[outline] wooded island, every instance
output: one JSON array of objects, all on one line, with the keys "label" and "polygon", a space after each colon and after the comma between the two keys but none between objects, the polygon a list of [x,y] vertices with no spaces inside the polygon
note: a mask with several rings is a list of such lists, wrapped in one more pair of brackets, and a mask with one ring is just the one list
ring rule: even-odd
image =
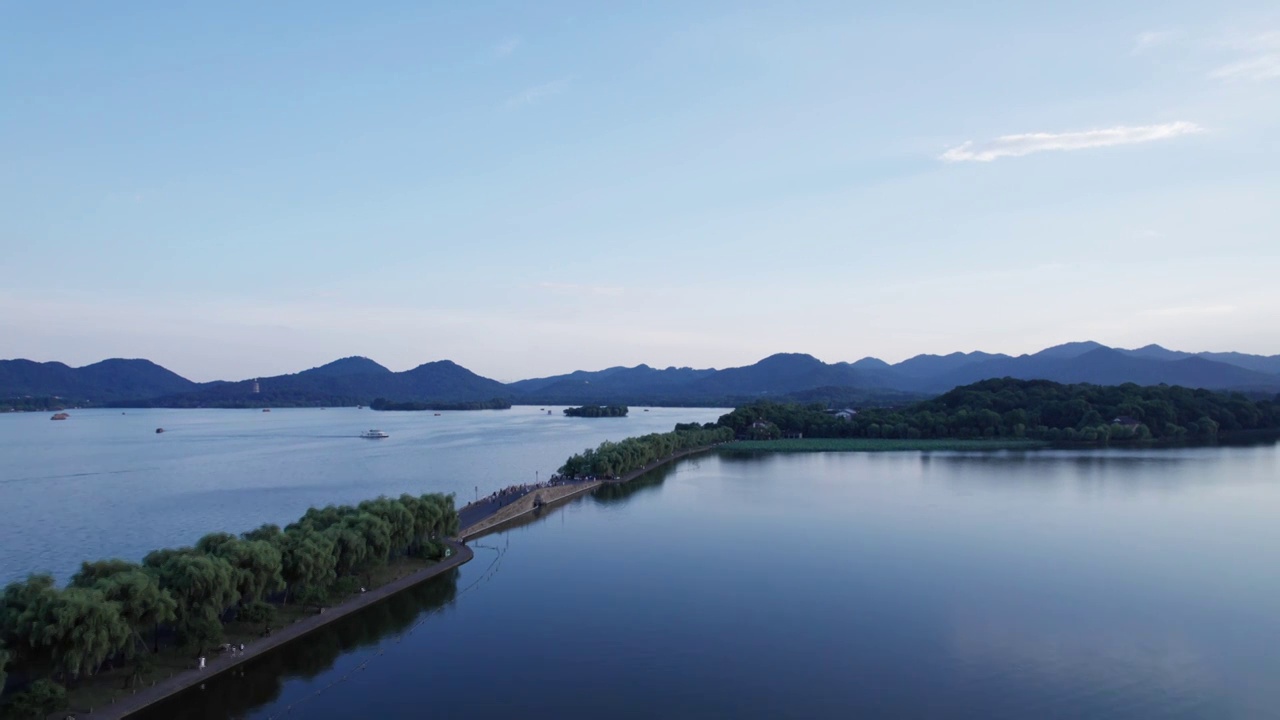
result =
[{"label": "wooded island", "polygon": [[573,417],[599,418],[600,417],[626,417],[630,409],[624,405],[585,405],[587,406],[565,408],[563,412],[566,416]]}]

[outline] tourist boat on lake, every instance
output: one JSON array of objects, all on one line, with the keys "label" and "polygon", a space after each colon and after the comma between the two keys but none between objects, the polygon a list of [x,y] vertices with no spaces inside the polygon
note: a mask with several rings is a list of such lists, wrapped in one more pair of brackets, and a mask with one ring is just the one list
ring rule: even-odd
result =
[{"label": "tourist boat on lake", "polygon": [[64,412],[58,412],[51,417],[51,420],[65,420],[69,418],[69,414]]},{"label": "tourist boat on lake", "polygon": [[361,433],[360,437],[367,439],[381,439],[388,438],[389,434],[380,430],[372,429]]}]

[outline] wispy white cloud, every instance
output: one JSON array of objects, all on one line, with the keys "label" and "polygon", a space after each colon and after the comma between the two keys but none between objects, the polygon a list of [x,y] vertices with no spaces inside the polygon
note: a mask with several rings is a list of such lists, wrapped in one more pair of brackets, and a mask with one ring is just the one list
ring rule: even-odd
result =
[{"label": "wispy white cloud", "polygon": [[1145,31],[1135,36],[1134,44],[1131,50],[1131,55],[1138,55],[1163,45],[1165,45],[1178,39],[1181,35],[1180,31],[1163,30],[1158,31]]},{"label": "wispy white cloud", "polygon": [[1238,54],[1238,59],[1218,67],[1209,73],[1209,77],[1226,81],[1262,81],[1280,79],[1280,31],[1270,31],[1231,38],[1224,44]]},{"label": "wispy white cloud", "polygon": [[494,56],[499,59],[507,58],[516,52],[522,44],[521,38],[517,37],[511,37],[494,46],[493,51]]},{"label": "wispy white cloud", "polygon": [[1210,77],[1227,80],[1242,80],[1259,81],[1280,78],[1280,53],[1270,55],[1262,55],[1221,66],[1210,73]]},{"label": "wispy white cloud", "polygon": [[1002,136],[989,141],[976,143],[971,140],[946,151],[938,158],[946,162],[963,162],[967,161],[988,162],[1004,157],[1017,157],[1044,151],[1065,151],[1132,144],[1168,139],[1188,134],[1202,132],[1203,128],[1192,122],[1178,121],[1164,124],[1140,126],[1118,126],[1110,128],[1075,132],[1055,133],[1031,133]]},{"label": "wispy white cloud", "polygon": [[537,286],[544,290],[559,294],[576,295],[619,296],[624,293],[624,288],[615,286],[598,286],[549,282],[542,282]]},{"label": "wispy white cloud", "polygon": [[512,109],[537,103],[549,97],[561,94],[567,91],[570,80],[568,77],[527,88],[507,99],[505,105],[508,109]]},{"label": "wispy white cloud", "polygon": [[1241,52],[1247,52],[1267,53],[1280,51],[1280,30],[1268,30],[1266,31],[1243,34],[1237,33],[1226,38],[1224,42],[1226,46]]}]

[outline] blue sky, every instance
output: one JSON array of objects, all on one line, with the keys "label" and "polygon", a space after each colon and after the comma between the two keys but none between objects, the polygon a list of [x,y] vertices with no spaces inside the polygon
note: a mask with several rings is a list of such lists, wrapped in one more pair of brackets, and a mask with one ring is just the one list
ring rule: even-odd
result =
[{"label": "blue sky", "polygon": [[149,358],[196,380],[278,374],[360,353],[398,370],[443,357],[503,380],[621,364],[732,366],[781,351],[808,352],[828,361],[979,349],[1020,354],[1067,340],[1280,354],[1280,13],[1272,3],[1095,3],[958,6],[952,3],[380,3],[375,12],[355,3],[24,3],[0,3],[0,355],[82,364],[113,356]]}]

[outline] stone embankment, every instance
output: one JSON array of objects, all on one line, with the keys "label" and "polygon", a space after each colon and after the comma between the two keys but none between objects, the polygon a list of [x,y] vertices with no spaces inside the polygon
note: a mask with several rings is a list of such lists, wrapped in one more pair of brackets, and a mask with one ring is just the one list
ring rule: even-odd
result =
[{"label": "stone embankment", "polygon": [[528,493],[503,507],[495,513],[461,530],[458,537],[464,541],[474,538],[500,525],[531,512],[540,506],[569,499],[593,490],[603,484],[600,480],[587,482],[570,483],[543,488]]}]

